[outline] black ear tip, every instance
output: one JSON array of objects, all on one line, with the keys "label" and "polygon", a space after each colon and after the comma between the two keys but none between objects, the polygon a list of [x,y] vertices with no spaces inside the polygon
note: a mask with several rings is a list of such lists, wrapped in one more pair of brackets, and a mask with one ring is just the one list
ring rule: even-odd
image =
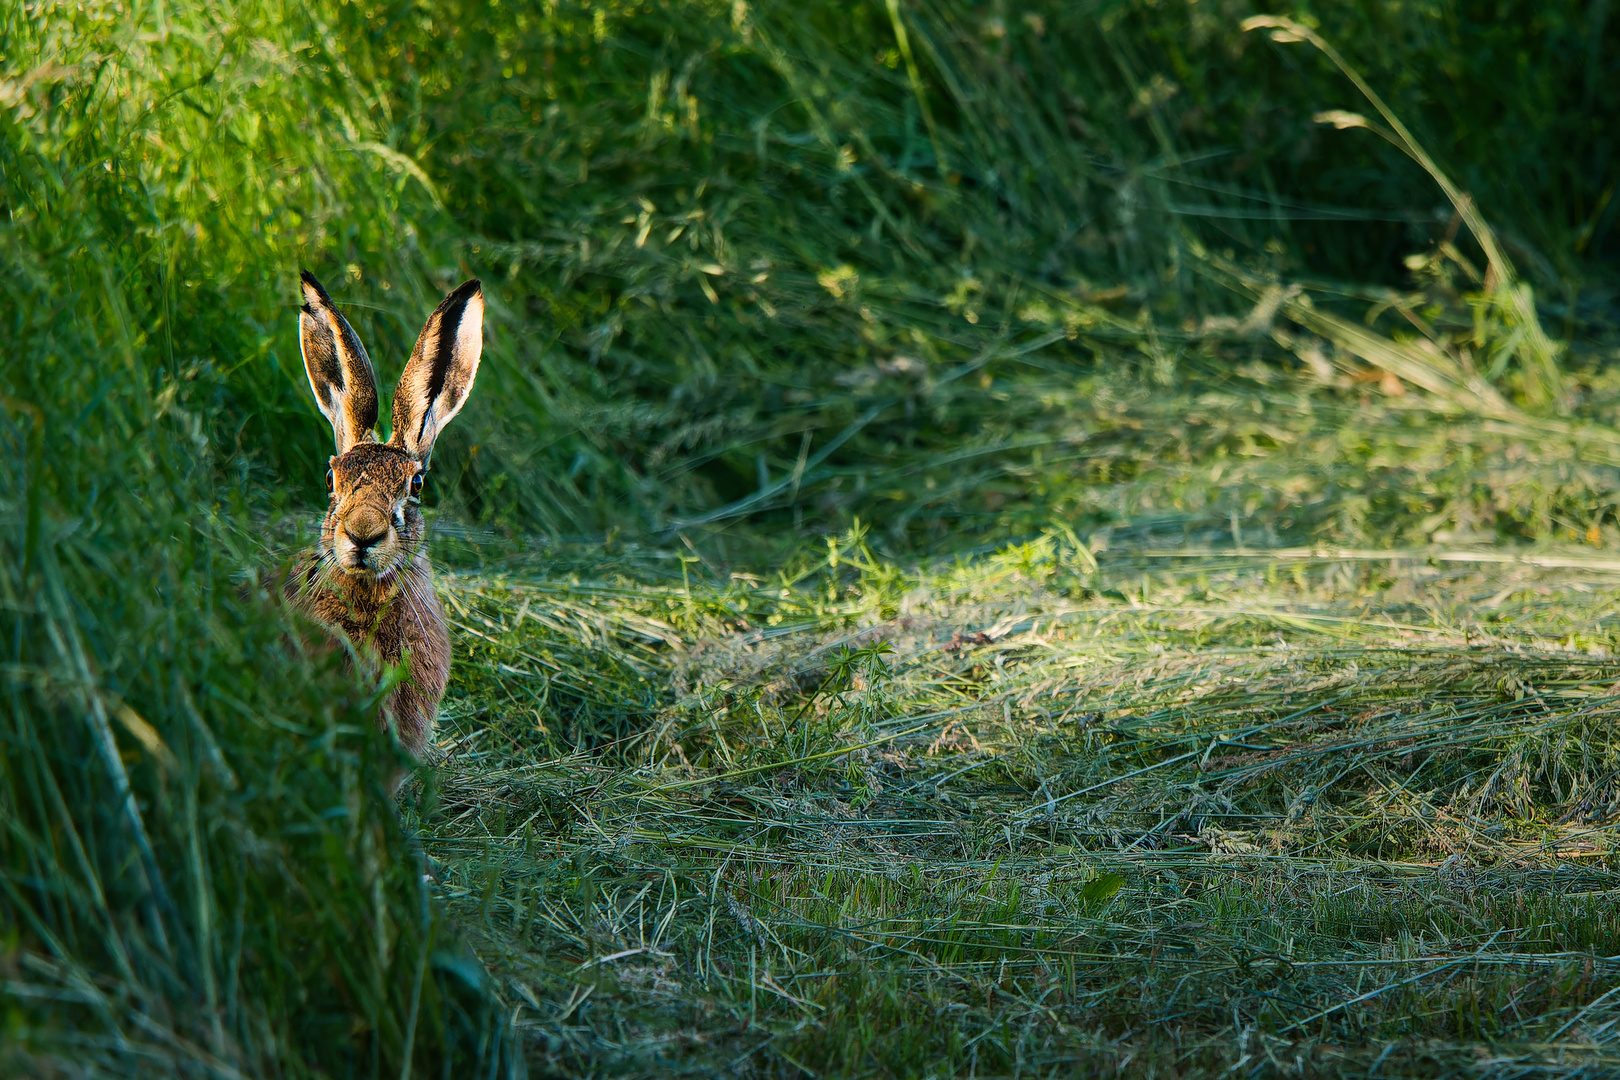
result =
[{"label": "black ear tip", "polygon": [[481,279],[474,278],[466,281],[451,292],[446,299],[450,301],[460,301],[468,299],[475,295],[481,294]]},{"label": "black ear tip", "polygon": [[311,292],[324,303],[330,305],[330,298],[321,284],[309,270],[303,268],[300,272],[300,279],[307,293]]}]

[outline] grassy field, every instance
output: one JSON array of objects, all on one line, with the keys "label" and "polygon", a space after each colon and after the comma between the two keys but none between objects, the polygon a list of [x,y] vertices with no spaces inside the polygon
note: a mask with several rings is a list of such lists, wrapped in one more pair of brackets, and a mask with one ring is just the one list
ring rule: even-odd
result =
[{"label": "grassy field", "polygon": [[[1620,130],[1619,23],[1598,3],[1255,5],[1221,2],[386,2],[333,5],[41,2],[0,9],[0,945],[0,1076],[1604,1076],[1620,1071],[1620,741],[1620,321],[1613,132]],[[323,647],[261,584],[310,540],[331,438],[309,400],[295,337],[298,268],[323,278],[389,381],[437,297],[468,275],[484,279],[490,315],[479,388],[435,455],[427,509],[457,656],[435,759],[391,798],[399,751],[373,729],[381,676]]]},{"label": "grassy field", "polygon": [[568,548],[481,564],[446,581],[462,644],[441,763],[406,816],[422,834],[446,901],[497,978],[514,1027],[548,1070],[559,1074],[960,1075],[1601,1075],[1616,1068],[1614,854],[1617,560],[1587,546],[1256,550],[1243,544],[1168,545],[1118,529],[1102,551],[1059,532],[977,557],[906,567],[876,554],[859,532],[829,540],[825,555],[755,576],[655,548]]}]

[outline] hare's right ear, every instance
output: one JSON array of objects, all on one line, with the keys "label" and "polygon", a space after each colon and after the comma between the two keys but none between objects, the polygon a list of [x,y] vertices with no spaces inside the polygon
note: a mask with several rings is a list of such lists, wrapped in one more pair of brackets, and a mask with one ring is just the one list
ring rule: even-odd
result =
[{"label": "hare's right ear", "polygon": [[317,404],[334,428],[337,455],[342,455],[359,442],[372,442],[379,409],[375,375],[368,357],[355,332],[333,304],[328,294],[312,274],[307,271],[300,272],[304,302],[300,316],[301,350],[309,382]]}]

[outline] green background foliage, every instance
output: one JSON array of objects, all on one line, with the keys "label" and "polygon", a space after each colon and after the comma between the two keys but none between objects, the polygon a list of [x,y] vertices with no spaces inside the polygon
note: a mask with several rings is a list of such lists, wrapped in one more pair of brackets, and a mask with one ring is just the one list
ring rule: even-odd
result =
[{"label": "green background foliage", "polygon": [[[441,293],[468,275],[483,278],[491,309],[478,393],[434,459],[437,555],[470,576],[551,552],[543,573],[604,580],[624,626],[557,616],[543,698],[523,698],[494,659],[464,645],[449,720],[456,737],[533,712],[545,737],[501,766],[579,752],[631,770],[671,761],[670,723],[695,723],[688,669],[658,651],[754,627],[738,582],[782,576],[776,625],[829,634],[901,612],[915,559],[973,556],[1043,536],[1067,594],[1105,597],[1084,563],[1106,543],[1426,543],[1604,538],[1614,532],[1615,415],[1616,29],[1605,2],[1289,6],[1352,61],[1490,221],[1558,344],[1562,384],[1550,391],[1485,253],[1425,171],[1372,130],[1334,130],[1317,113],[1372,110],[1320,52],[1242,29],[1248,2],[962,3],[152,3],[94,0],[0,8],[0,665],[0,1070],[26,1072],[69,1060],[109,1075],[499,1075],[535,1053],[463,938],[467,895],[497,908],[501,862],[456,864],[432,776],[402,823],[386,793],[398,753],[371,729],[378,687],[272,602],[269,581],[306,535],[330,444],[304,383],[295,331],[296,272],[309,266],[346,309],[388,383]],[[827,706],[883,682],[872,667],[847,687],[798,686],[786,717],[833,716],[754,750],[773,766],[849,746],[932,693]],[[586,861],[641,874],[583,847],[523,877],[512,902],[532,920],[549,888],[596,896]],[[592,1055],[566,1040],[541,1046],[551,1067],[645,1061]],[[857,575],[821,548],[874,522]],[[934,1059],[942,1022],[882,1069]],[[543,777],[537,789],[560,823],[578,792]],[[877,792],[848,761],[839,796],[867,805]],[[444,787],[473,806],[487,789],[453,771]],[[527,648],[496,597],[499,647]]]}]

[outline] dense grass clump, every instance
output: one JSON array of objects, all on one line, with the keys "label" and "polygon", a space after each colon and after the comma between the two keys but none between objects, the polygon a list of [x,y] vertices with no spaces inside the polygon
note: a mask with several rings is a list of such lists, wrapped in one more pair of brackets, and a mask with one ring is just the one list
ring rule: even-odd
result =
[{"label": "dense grass clump", "polygon": [[97,1075],[347,1075],[495,1068],[504,1049],[479,976],[432,903],[415,839],[400,826],[387,786],[399,754],[374,732],[375,687],[357,684],[338,650],[309,648],[309,627],[293,626],[259,581],[265,552],[247,531],[277,501],[263,490],[297,491],[316,448],[281,444],[291,400],[280,283],[349,209],[334,194],[358,199],[378,245],[398,227],[388,170],[303,128],[310,108],[354,105],[354,85],[311,76],[342,65],[338,52],[293,57],[288,48],[318,29],[290,7],[244,4],[230,17],[175,11],[161,28],[109,3],[9,10],[1,16],[6,74],[0,148],[6,214],[0,241],[6,339],[0,402],[0,640],[7,675],[0,724],[0,944],[0,1073],[44,1076],[71,1065]]},{"label": "dense grass clump", "polygon": [[[0,1073],[129,1076],[879,1075],[1596,1074],[1614,1067],[1615,651],[1608,547],[1620,542],[1614,170],[1616,24],[1604,3],[1343,5],[1259,11],[1247,3],[689,2],[43,3],[0,9],[0,925]],[[272,582],[306,532],[331,442],[303,383],[294,312],[298,268],[315,270],[358,326],[387,386],[444,287],[476,274],[491,300],[486,357],[475,398],[436,456],[430,499],[459,654],[437,763],[391,797],[400,753],[372,722],[389,677],[285,612]]]}]

